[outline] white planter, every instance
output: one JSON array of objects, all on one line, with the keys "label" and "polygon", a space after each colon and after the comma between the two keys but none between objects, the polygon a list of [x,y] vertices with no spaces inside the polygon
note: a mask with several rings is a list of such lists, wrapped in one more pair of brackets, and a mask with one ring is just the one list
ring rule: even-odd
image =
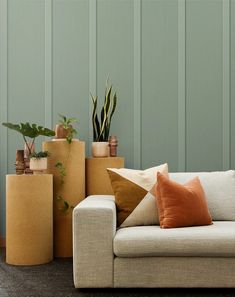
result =
[{"label": "white planter", "polygon": [[108,157],[109,155],[109,149],[108,142],[92,142],[92,156],[95,157]]},{"label": "white planter", "polygon": [[30,158],[30,171],[31,169],[34,173],[35,174],[40,174],[47,169],[47,159],[46,157],[44,158]]}]

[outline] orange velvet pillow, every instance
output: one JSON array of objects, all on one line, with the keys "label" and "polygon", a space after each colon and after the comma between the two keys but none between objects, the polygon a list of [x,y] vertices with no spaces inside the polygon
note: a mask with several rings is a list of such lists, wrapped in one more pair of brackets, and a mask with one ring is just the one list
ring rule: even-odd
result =
[{"label": "orange velvet pillow", "polygon": [[205,194],[199,179],[200,178],[196,177],[184,185],[179,184],[173,181],[169,180],[169,178],[158,172],[157,175],[158,184],[156,189],[157,193],[157,197],[156,197],[159,215],[160,223],[161,228],[171,228],[191,226],[206,225],[212,224],[212,220],[210,215],[205,197]]}]

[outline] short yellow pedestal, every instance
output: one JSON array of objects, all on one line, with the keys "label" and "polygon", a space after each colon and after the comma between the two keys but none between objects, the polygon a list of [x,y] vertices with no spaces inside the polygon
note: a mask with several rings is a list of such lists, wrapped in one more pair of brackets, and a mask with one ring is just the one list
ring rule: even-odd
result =
[{"label": "short yellow pedestal", "polygon": [[[49,151],[50,155],[48,162],[48,168],[47,173],[53,174],[54,196],[54,257],[72,257],[72,207],[66,212],[60,209],[64,205],[56,199],[60,196],[69,203],[69,206],[75,207],[79,202],[85,198],[85,143],[74,139],[70,145],[66,140],[59,140],[47,141],[43,143],[43,150]],[[64,182],[62,182],[60,173],[58,168],[54,166],[59,162],[62,164],[65,170]]]},{"label": "short yellow pedestal", "polygon": [[19,265],[32,265],[43,264],[49,262],[53,259],[53,177],[49,174],[42,174],[38,175],[7,175],[6,178],[6,261],[8,264]]},{"label": "short yellow pedestal", "polygon": [[113,195],[113,191],[108,174],[106,169],[109,168],[123,168],[124,166],[124,158],[122,157],[107,157],[105,158],[86,158],[86,196],[98,194]]}]

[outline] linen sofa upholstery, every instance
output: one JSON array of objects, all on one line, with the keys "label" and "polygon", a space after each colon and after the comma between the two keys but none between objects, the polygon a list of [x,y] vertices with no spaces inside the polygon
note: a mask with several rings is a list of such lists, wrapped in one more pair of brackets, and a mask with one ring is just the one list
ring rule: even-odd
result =
[{"label": "linen sofa upholstery", "polygon": [[75,287],[113,287],[113,260],[114,256],[113,251],[113,238],[116,231],[116,208],[113,196],[91,196],[82,201],[73,211],[73,249],[74,253],[73,258],[74,263],[73,268],[74,281]]},{"label": "linen sofa upholstery", "polygon": [[183,257],[187,256],[200,257],[235,257],[235,222],[225,221],[217,221],[212,225],[206,226],[165,229],[162,229],[158,226],[141,226],[118,229],[114,241],[114,254],[118,257],[151,257],[156,256],[160,257],[171,256]]},{"label": "linen sofa upholstery", "polygon": [[230,220],[235,221],[235,171],[231,170],[222,172],[203,172],[171,173],[169,177],[179,183],[184,184],[196,176],[198,176],[204,189],[209,209],[213,220],[217,220],[221,221],[226,220]]},{"label": "linen sofa upholstery", "polygon": [[214,287],[221,288],[227,287],[231,288],[235,288],[235,278],[234,274],[235,268],[235,258],[187,257],[150,257],[128,258],[124,258],[116,257],[114,260],[114,287],[119,288],[129,288],[133,287],[148,288],[157,288],[155,287],[164,288],[168,287],[179,288],[193,288],[198,287],[203,288],[210,288]]},{"label": "linen sofa upholstery", "polygon": [[110,195],[102,195],[90,196],[76,206],[73,212],[73,223],[74,283],[76,288],[121,287],[235,287],[235,175],[233,170],[228,172],[196,173],[171,173],[171,178],[181,183],[185,183],[194,176],[198,175],[205,189],[209,207],[213,220],[213,225],[182,228],[166,229],[162,230],[159,226],[140,226],[117,229],[116,224],[116,208],[114,196]]}]

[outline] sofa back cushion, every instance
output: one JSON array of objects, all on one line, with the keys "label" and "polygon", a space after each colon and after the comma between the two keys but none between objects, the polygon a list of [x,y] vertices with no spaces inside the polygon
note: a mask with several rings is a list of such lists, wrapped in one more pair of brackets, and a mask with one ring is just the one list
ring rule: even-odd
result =
[{"label": "sofa back cushion", "polygon": [[197,172],[175,173],[170,173],[170,179],[171,179],[179,183],[184,184],[196,176],[198,176],[204,189],[209,209],[211,215],[213,220],[221,221],[228,220],[235,221],[235,171],[229,170],[230,171],[218,172]]}]

